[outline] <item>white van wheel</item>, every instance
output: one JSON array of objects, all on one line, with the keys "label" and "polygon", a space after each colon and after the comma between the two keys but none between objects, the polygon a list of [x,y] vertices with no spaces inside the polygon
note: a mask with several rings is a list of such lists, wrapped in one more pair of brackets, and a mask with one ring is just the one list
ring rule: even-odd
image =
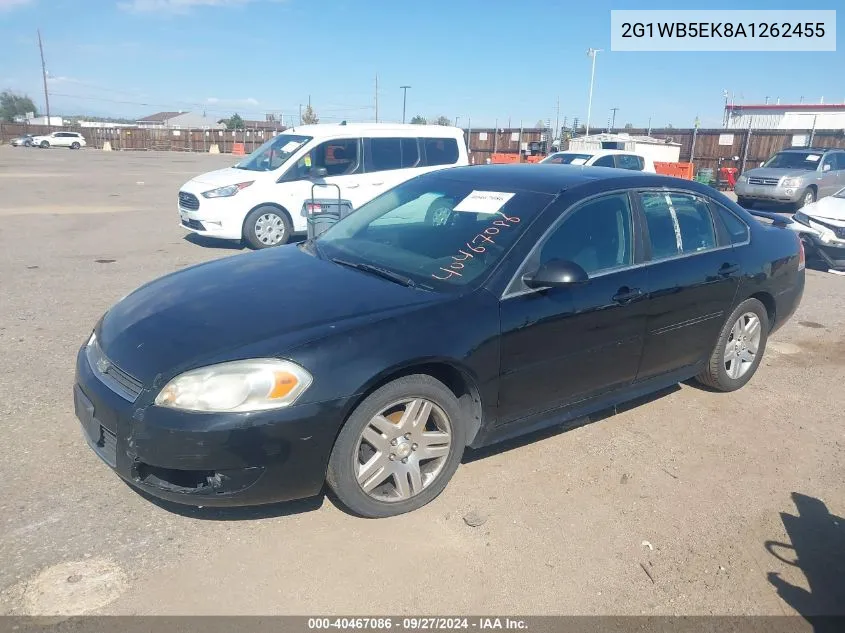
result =
[{"label": "white van wheel", "polygon": [[276,207],[270,206],[264,206],[254,209],[245,219],[243,232],[244,238],[253,249],[261,249],[286,244],[290,239],[292,232],[291,224],[285,212]]}]

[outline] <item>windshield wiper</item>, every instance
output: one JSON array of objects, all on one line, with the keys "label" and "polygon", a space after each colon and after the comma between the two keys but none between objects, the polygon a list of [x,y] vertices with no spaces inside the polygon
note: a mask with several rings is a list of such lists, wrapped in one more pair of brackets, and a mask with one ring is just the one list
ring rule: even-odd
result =
[{"label": "windshield wiper", "polygon": [[411,278],[396,272],[370,264],[364,263],[353,262],[339,258],[332,258],[331,261],[340,265],[345,266],[373,274],[398,284],[408,287],[416,288],[417,284]]}]

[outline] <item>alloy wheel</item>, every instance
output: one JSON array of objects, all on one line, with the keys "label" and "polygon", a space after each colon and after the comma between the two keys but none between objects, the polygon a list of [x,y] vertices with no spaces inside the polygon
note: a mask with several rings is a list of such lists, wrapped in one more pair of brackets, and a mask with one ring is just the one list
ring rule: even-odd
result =
[{"label": "alloy wheel", "polygon": [[403,501],[415,496],[434,482],[445,466],[452,444],[452,424],[443,409],[433,402],[422,398],[414,398],[396,402],[383,409],[367,423],[359,437],[355,453],[355,475],[361,489],[371,497],[380,501],[392,502]]},{"label": "alloy wheel", "polygon": [[732,327],[725,349],[724,360],[725,370],[729,378],[736,380],[745,375],[753,365],[757,355],[761,339],[761,323],[759,317],[752,312],[746,312],[739,317]]},{"label": "alloy wheel", "polygon": [[259,241],[267,245],[272,245],[279,244],[285,236],[285,228],[283,220],[278,214],[272,213],[264,213],[256,219],[255,228],[255,234]]}]

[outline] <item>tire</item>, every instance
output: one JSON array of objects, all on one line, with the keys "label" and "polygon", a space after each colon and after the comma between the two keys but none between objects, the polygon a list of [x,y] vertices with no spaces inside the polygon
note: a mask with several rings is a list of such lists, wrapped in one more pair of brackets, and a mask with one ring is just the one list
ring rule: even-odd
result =
[{"label": "tire", "polygon": [[286,212],[272,206],[261,206],[250,212],[244,221],[243,232],[244,239],[252,249],[262,249],[286,244],[290,239],[292,232],[291,222]]},{"label": "tire", "polygon": [[73,142],[70,146],[70,148],[73,150],[77,150],[81,148],[80,143],[76,142]]},{"label": "tire", "polygon": [[807,187],[802,193],[801,198],[797,202],[793,204],[793,209],[797,211],[798,210],[811,203],[816,201],[817,197],[816,190],[812,187]]},{"label": "tire", "polygon": [[40,143],[40,147],[43,149],[47,149],[50,147],[50,143],[47,141],[45,140]]},{"label": "tire", "polygon": [[[706,368],[695,378],[702,384],[720,391],[729,392],[743,387],[752,377],[759,366],[765,351],[770,324],[765,306],[759,300],[751,298],[739,304],[726,321]],[[738,333],[746,339],[740,339],[743,351],[731,361],[728,352],[736,349],[735,341]],[[746,328],[755,316],[757,321],[759,338],[749,331],[736,330],[743,324]],[[753,347],[757,347],[750,361],[748,353]],[[726,366],[731,362],[731,367]]]},{"label": "tire", "polygon": [[[383,518],[413,511],[429,503],[443,491],[459,465],[466,443],[466,428],[458,401],[452,391],[431,376],[419,374],[400,378],[377,389],[356,407],[343,426],[332,450],[327,473],[327,482],[341,504],[352,513],[366,518]],[[409,421],[415,418],[425,421],[415,428]],[[371,463],[368,474],[360,468]],[[439,431],[438,439],[431,440],[434,431]],[[371,486],[370,492],[365,492],[363,485]],[[406,483],[400,488],[400,475]],[[424,436],[428,442],[426,447],[421,440]],[[359,484],[359,475],[363,475],[363,484]],[[401,426],[403,419],[408,420],[405,427]],[[420,458],[424,452],[432,457]],[[369,444],[370,438],[375,438],[376,443]],[[413,471],[417,477],[407,474]]]},{"label": "tire", "polygon": [[448,224],[453,212],[454,203],[448,198],[442,197],[433,201],[427,209],[425,223],[428,225],[443,225]]},{"label": "tire", "polygon": [[753,208],[754,202],[752,199],[738,197],[737,202],[740,206],[746,209],[750,209]]}]

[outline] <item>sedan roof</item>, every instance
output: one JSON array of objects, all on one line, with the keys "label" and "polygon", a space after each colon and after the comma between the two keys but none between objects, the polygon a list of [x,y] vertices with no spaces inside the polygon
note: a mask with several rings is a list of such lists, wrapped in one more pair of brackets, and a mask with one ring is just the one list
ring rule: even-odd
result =
[{"label": "sedan roof", "polygon": [[488,187],[495,192],[504,189],[518,189],[550,194],[555,194],[565,189],[569,189],[599,181],[606,181],[626,187],[682,186],[687,189],[700,191],[702,186],[692,181],[631,170],[609,168],[551,164],[501,164],[476,166],[457,167],[431,173],[433,176],[471,182],[480,187]]}]

